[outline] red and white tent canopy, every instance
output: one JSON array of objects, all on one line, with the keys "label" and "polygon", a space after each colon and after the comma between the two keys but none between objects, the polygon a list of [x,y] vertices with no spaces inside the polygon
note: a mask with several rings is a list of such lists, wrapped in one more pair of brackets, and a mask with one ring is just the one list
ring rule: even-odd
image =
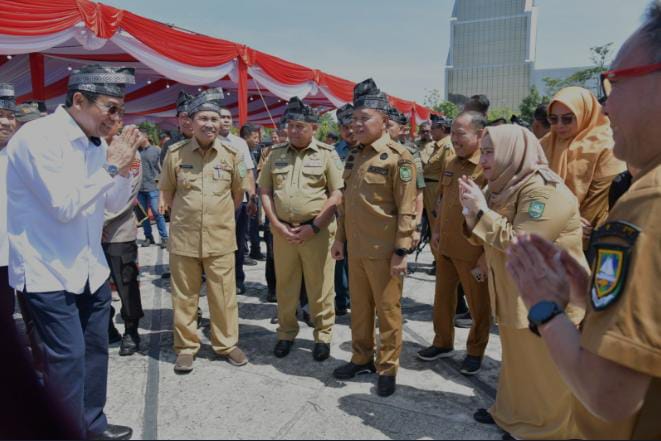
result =
[{"label": "red and white tent canopy", "polygon": [[[150,120],[174,123],[175,101],[180,89],[195,93],[205,87],[222,87],[226,94],[225,104],[242,125],[248,121],[270,127],[281,118],[289,98],[297,96],[321,111],[331,110],[351,101],[354,83],[318,70],[296,64],[237,43],[189,32],[136,15],[130,12],[87,0],[0,0],[0,81],[15,84],[19,103],[30,99],[44,101],[49,109],[63,102],[70,70],[84,64],[95,63],[127,66],[136,68],[136,83],[127,90],[126,103],[127,121]],[[414,115],[417,123],[429,118],[430,109],[412,102],[390,96],[391,104],[409,116]]]}]

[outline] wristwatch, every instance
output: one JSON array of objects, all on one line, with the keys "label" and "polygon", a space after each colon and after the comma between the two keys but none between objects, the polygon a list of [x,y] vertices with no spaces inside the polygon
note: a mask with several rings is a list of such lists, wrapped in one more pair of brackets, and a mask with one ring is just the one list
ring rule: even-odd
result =
[{"label": "wristwatch", "polygon": [[106,163],[103,167],[110,176],[112,178],[113,178],[119,173],[119,169],[117,165],[114,164]]},{"label": "wristwatch", "polygon": [[409,252],[408,250],[401,248],[399,248],[394,251],[394,252],[397,256],[401,257],[406,256]]},{"label": "wristwatch", "polygon": [[314,233],[317,234],[320,232],[320,228],[313,223],[315,222],[311,222],[310,225],[313,230]]},{"label": "wristwatch", "polygon": [[540,335],[538,327],[548,322],[558,315],[564,313],[557,303],[550,301],[541,301],[531,307],[528,314],[529,328],[532,332],[538,336]]}]

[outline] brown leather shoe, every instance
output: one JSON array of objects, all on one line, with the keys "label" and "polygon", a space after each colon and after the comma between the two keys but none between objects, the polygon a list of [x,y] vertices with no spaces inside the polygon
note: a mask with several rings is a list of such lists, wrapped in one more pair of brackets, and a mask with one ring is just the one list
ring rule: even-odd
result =
[{"label": "brown leather shoe", "polygon": [[193,370],[193,366],[194,356],[191,354],[179,354],[177,357],[174,368],[175,373],[188,373]]},{"label": "brown leather shoe", "polygon": [[235,366],[242,366],[248,363],[248,359],[241,349],[239,347],[235,347],[230,353],[226,355],[227,361],[231,364]]}]

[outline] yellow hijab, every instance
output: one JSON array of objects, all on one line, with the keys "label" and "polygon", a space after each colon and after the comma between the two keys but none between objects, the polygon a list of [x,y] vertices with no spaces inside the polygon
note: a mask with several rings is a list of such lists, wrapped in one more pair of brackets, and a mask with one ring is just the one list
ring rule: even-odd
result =
[{"label": "yellow hijab", "polygon": [[558,139],[557,135],[552,131],[541,140],[542,146],[550,164],[550,168],[554,171],[563,179],[567,180],[568,168],[568,150],[580,148],[590,151],[599,151],[605,148],[613,148],[613,142],[612,133],[608,117],[602,112],[602,108],[595,96],[589,91],[580,87],[568,87],[559,91],[548,105],[548,113],[550,114],[552,108],[555,103],[561,103],[568,107],[576,117],[579,129],[578,133],[573,139],[562,140]]},{"label": "yellow hijab", "polygon": [[492,179],[488,182],[489,192],[489,207],[496,211],[510,200],[511,196],[517,193],[534,173],[541,173],[547,181],[561,183],[562,179],[550,170],[546,158],[539,141],[533,133],[521,126],[508,124],[506,125],[487,127],[485,132],[491,139],[494,149],[494,163],[492,169]]}]

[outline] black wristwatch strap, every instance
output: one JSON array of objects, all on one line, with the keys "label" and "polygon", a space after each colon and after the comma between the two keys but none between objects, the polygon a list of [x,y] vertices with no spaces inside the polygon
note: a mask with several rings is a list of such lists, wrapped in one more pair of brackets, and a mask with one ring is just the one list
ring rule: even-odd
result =
[{"label": "black wristwatch strap", "polygon": [[313,223],[315,222],[311,222],[310,225],[312,228],[315,234],[318,234],[320,232],[320,228]]},{"label": "black wristwatch strap", "polygon": [[528,318],[530,331],[539,336],[541,336],[538,327],[549,322],[558,315],[565,312],[554,302],[548,301],[540,301],[540,302],[532,306],[529,311]]},{"label": "black wristwatch strap", "polygon": [[409,252],[408,250],[401,248],[399,248],[395,250],[395,254],[398,256],[402,257],[407,255]]},{"label": "black wristwatch strap", "polygon": [[477,214],[476,217],[476,224],[479,223],[479,222],[481,218],[484,214],[484,211],[480,209]]}]

